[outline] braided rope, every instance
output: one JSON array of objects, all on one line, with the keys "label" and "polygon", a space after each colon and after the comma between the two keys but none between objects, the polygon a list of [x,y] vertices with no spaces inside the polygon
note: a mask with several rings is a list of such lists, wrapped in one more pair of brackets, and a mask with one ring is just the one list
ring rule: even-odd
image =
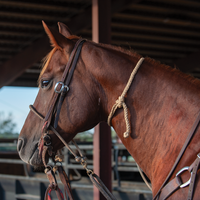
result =
[{"label": "braided rope", "polygon": [[127,84],[122,93],[116,101],[116,102],[113,106],[109,115],[108,118],[107,122],[110,127],[111,125],[111,120],[115,112],[118,108],[122,108],[123,106],[124,111],[124,115],[126,126],[126,132],[124,132],[123,137],[126,138],[130,135],[130,123],[128,119],[128,109],[124,101],[124,98],[128,90],[129,89],[136,74],[144,59],[142,56],[138,62],[132,72],[129,79]]}]

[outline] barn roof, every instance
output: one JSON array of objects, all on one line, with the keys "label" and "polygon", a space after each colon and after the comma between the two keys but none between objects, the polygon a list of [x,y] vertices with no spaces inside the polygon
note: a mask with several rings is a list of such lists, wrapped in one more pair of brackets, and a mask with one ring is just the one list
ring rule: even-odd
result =
[{"label": "barn roof", "polygon": [[[111,14],[112,18],[111,27],[111,44],[116,45],[136,51],[142,55],[151,57],[172,66],[176,65],[183,71],[190,73],[200,79],[200,0],[121,0],[112,0],[112,7]],[[36,86],[41,64],[40,61],[50,49],[48,40],[44,32],[41,21],[44,20],[49,26],[56,26],[59,21],[64,23],[71,29],[73,33],[84,38],[91,39],[91,15],[91,0],[0,0],[0,7],[1,8],[0,17],[0,87],[5,85],[20,86]]]}]

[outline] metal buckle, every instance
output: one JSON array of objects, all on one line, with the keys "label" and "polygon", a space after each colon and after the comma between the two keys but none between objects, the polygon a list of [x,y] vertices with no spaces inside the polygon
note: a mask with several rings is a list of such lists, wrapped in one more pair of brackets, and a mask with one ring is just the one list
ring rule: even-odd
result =
[{"label": "metal buckle", "polygon": [[[176,174],[176,177],[182,173],[182,172],[187,171],[188,171],[189,167],[188,166],[183,168]],[[180,188],[183,188],[189,185],[191,181],[191,177],[190,175],[190,179],[186,182],[181,185],[180,184]],[[192,172],[190,172],[191,174],[192,176]]]},{"label": "metal buckle", "polygon": [[[61,93],[64,89],[65,88],[66,88],[68,92],[69,90],[69,88],[66,84],[65,86],[63,82],[57,82],[54,88],[54,91],[57,93]],[[57,88],[60,83],[61,87],[60,90],[57,90]]]}]

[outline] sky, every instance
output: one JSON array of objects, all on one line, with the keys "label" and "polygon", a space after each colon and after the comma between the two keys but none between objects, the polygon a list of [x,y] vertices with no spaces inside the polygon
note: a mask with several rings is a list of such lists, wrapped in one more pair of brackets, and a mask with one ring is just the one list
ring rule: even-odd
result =
[{"label": "sky", "polygon": [[36,97],[38,92],[39,88],[27,87],[17,87],[5,86],[0,89],[0,112],[3,112],[6,118],[9,114],[10,113],[12,113],[13,122],[16,123],[16,127],[14,131],[18,133],[20,133],[20,131],[29,112],[29,105],[34,103]]}]

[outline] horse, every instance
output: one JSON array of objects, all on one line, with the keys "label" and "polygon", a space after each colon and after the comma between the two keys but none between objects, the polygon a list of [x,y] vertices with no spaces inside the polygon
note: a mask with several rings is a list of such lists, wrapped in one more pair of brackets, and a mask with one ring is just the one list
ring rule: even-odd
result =
[{"label": "horse", "polygon": [[[125,138],[124,133],[127,129],[124,108],[118,108],[110,119],[110,123],[126,148],[149,179],[151,181],[153,197],[159,199],[164,199],[156,193],[158,193],[177,158],[200,111],[200,81],[189,75],[185,74],[177,69],[163,64],[146,56],[141,64],[128,90],[124,96],[124,103],[126,104],[127,118],[130,129],[129,135]],[[100,122],[106,122],[114,104],[123,91],[126,86],[131,74],[141,57],[138,53],[118,47],[105,44],[101,44],[86,40],[82,45],[82,49],[78,60],[66,95],[62,104],[56,129],[67,143],[71,141],[77,133],[88,130],[96,125]],[[38,94],[33,105],[44,117],[49,109],[51,100],[55,93],[54,88],[56,84],[60,81],[76,42],[81,38],[73,35],[67,26],[62,23],[58,23],[59,31],[49,27],[43,22],[44,28],[50,40],[52,46],[52,50],[46,57],[38,80],[39,88]],[[30,111],[26,119],[18,139],[18,151],[21,159],[27,163],[36,166],[43,166],[42,161],[39,155],[38,144],[41,137],[41,132],[44,122],[37,117],[34,113]],[[175,168],[166,182],[166,184],[178,177],[183,181],[178,186],[190,179],[190,174],[187,169],[198,158],[200,150],[200,131],[197,120],[194,133]],[[183,187],[179,187],[169,196],[165,199],[186,199],[189,189],[189,183]],[[199,199],[200,175],[197,168],[193,199]],[[53,149],[57,150],[63,147],[62,142],[50,131]],[[55,121],[55,115],[53,111],[51,122]]]}]

